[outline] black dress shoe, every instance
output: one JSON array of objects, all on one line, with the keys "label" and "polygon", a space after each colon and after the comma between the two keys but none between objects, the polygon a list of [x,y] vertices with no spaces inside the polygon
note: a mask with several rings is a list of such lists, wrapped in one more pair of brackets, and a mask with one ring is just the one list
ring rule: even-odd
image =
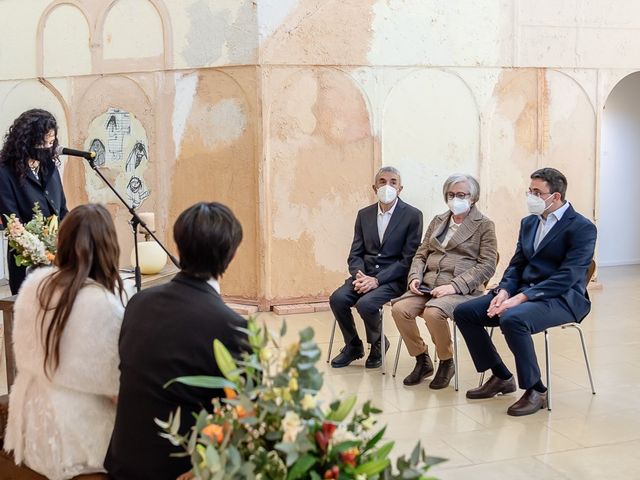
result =
[{"label": "black dress shoe", "polygon": [[498,376],[492,375],[487,382],[480,387],[472,389],[466,392],[466,397],[470,399],[482,399],[491,398],[500,393],[504,394],[516,392],[516,385],[513,376],[507,380],[500,379]]},{"label": "black dress shoe", "polygon": [[[366,360],[365,365],[366,368],[378,368],[382,366],[382,357],[380,345],[380,340],[371,346],[370,354]],[[385,347],[385,353],[389,350],[390,344],[388,338],[384,335]]]},{"label": "black dress shoe", "polygon": [[345,367],[351,364],[352,362],[361,358],[364,356],[364,350],[362,342],[355,344],[350,344],[343,347],[339,354],[331,360],[331,366],[334,368],[340,368]]},{"label": "black dress shoe", "polygon": [[508,408],[507,413],[512,416],[523,416],[532,414],[547,407],[547,392],[542,393],[532,388],[526,390],[522,397],[516,402]]},{"label": "black dress shoe", "polygon": [[433,374],[434,368],[432,361],[428,353],[424,353],[416,356],[416,364],[412,372],[408,376],[403,379],[403,384],[409,386],[418,384],[423,380]]},{"label": "black dress shoe", "polygon": [[429,388],[434,389],[442,389],[448,387],[455,373],[455,368],[454,363],[452,358],[447,360],[440,360],[439,363],[438,369],[434,378],[430,383]]}]

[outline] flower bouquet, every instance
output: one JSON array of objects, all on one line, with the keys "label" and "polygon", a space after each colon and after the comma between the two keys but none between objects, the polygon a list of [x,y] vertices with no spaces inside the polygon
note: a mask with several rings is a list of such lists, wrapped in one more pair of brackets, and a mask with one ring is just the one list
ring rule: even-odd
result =
[{"label": "flower bouquet", "polygon": [[178,378],[171,381],[193,386],[223,389],[225,399],[214,398],[212,411],[201,410],[188,434],[180,435],[180,409],[164,421],[156,419],[156,423],[163,429],[162,435],[175,445],[184,448],[183,456],[190,456],[192,467],[190,478],[206,480],[298,480],[340,479],[424,480],[429,467],[444,460],[437,458],[427,457],[419,442],[409,457],[399,456],[394,469],[390,456],[395,442],[383,440],[386,427],[377,428],[375,415],[381,413],[368,402],[354,412],[356,396],[333,401],[324,407],[317,397],[322,384],[322,376],[315,366],[320,357],[320,351],[313,338],[315,332],[309,327],[299,333],[299,340],[287,347],[281,346],[280,339],[287,331],[284,323],[278,338],[265,327],[260,328],[254,319],[250,319],[246,331],[252,351],[236,362],[221,342],[213,341],[214,356],[224,377],[191,376]]},{"label": "flower bouquet", "polygon": [[57,248],[56,244],[58,228],[58,219],[55,214],[45,219],[39,205],[36,201],[33,208],[34,216],[28,223],[24,224],[13,213],[9,216],[5,215],[6,223],[5,234],[8,240],[9,246],[15,253],[15,261],[17,266],[34,266],[49,265],[53,262]]}]

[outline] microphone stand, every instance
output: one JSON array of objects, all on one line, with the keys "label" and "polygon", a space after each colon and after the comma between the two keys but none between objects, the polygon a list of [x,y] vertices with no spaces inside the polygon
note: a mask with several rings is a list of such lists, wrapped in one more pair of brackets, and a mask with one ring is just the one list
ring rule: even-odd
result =
[{"label": "microphone stand", "polygon": [[133,230],[135,261],[134,271],[136,292],[141,292],[141,275],[139,263],[138,240],[138,226],[141,226],[158,244],[164,251],[175,266],[179,269],[180,267],[178,260],[173,256],[148,227],[145,222],[141,219],[133,207],[128,204],[127,202],[101,172],[95,163],[95,157],[90,155],[84,157],[92,168],[102,180],[105,184],[116,196],[132,216],[129,222]]}]

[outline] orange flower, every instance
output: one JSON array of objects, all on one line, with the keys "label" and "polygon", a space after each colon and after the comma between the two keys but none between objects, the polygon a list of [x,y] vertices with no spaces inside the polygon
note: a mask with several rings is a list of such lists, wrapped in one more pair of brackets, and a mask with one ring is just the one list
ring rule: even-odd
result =
[{"label": "orange flower", "polygon": [[216,441],[219,445],[223,441],[224,437],[224,431],[223,426],[215,424],[209,424],[202,429],[201,433]]},{"label": "orange flower", "polygon": [[242,418],[246,417],[250,415],[250,412],[246,412],[248,411],[241,405],[236,405],[235,409],[237,414],[238,418]]},{"label": "orange flower", "polygon": [[46,255],[47,259],[51,262],[53,262],[55,259],[55,255],[48,251],[47,250]]},{"label": "orange flower", "polygon": [[233,388],[227,387],[225,387],[223,388],[226,398],[232,400],[236,398],[237,397],[237,393],[236,392]]},{"label": "orange flower", "polygon": [[356,459],[359,454],[359,452],[358,448],[354,447],[352,448],[340,453],[340,457],[343,462],[347,465],[352,466],[350,467],[355,467],[356,463]]}]

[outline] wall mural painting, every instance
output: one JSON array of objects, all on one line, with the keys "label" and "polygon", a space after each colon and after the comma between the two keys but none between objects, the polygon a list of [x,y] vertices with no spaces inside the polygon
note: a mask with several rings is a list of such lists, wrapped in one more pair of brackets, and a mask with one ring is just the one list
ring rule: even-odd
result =
[{"label": "wall mural painting", "polygon": [[[95,118],[89,126],[85,148],[96,152],[96,163],[107,178],[114,183],[115,187],[130,203],[136,209],[152,194],[146,184],[144,176],[149,163],[147,134],[142,124],[130,112],[110,107],[106,112]],[[90,201],[104,203],[113,202],[113,195],[91,169],[86,169],[86,186]]]}]

